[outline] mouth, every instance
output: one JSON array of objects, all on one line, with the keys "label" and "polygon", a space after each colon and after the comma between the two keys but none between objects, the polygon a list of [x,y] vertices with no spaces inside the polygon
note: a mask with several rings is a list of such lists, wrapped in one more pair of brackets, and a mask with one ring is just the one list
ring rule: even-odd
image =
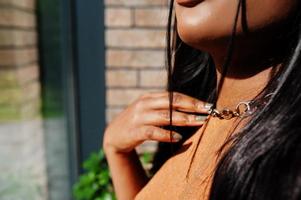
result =
[{"label": "mouth", "polygon": [[205,0],[176,0],[177,3],[182,6],[187,7],[193,7],[200,3],[204,1]]}]

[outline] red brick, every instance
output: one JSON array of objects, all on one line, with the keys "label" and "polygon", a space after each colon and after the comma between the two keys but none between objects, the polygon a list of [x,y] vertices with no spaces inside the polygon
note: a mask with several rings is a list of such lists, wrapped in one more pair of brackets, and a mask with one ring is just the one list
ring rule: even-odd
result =
[{"label": "red brick", "polygon": [[17,6],[20,7],[34,10],[36,7],[36,0],[0,0],[0,4],[9,5]]},{"label": "red brick", "polygon": [[159,30],[139,29],[117,30],[111,30],[110,29],[106,31],[106,45],[109,47],[116,47],[137,48],[164,48],[165,46],[165,36],[166,34],[165,30]]},{"label": "red brick", "polygon": [[138,8],[140,9],[135,9],[134,16],[135,22],[135,26],[146,27],[165,27],[167,26],[168,16],[168,9],[166,8]]},{"label": "red brick", "polygon": [[107,92],[107,96],[106,94],[107,100],[107,105],[110,106],[126,106],[135,101],[140,95],[151,92],[158,91],[158,89],[117,89],[109,89],[105,92]]},{"label": "red brick", "polygon": [[140,86],[145,87],[158,87],[165,88],[165,87],[167,83],[167,71],[165,70],[140,70],[139,75],[140,73]]},{"label": "red brick", "polygon": [[18,68],[17,73],[17,79],[20,85],[23,85],[28,83],[29,82],[34,82],[34,81],[38,82],[39,80],[39,66],[36,64],[31,64],[31,65],[24,67],[22,67]]},{"label": "red brick", "polygon": [[128,6],[154,6],[154,5],[158,6],[167,5],[168,1],[169,0],[105,0],[105,4],[108,5]]},{"label": "red brick", "polygon": [[4,65],[6,66],[7,65],[11,66],[14,65],[20,65],[25,64],[36,61],[38,60],[37,49],[33,48],[29,48],[31,49],[10,49],[0,50],[0,67]]},{"label": "red brick", "polygon": [[107,27],[129,27],[133,25],[133,23],[131,9],[123,8],[108,8],[106,9],[105,10],[105,23]]},{"label": "red brick", "polygon": [[137,71],[133,70],[107,70],[106,73],[106,80],[107,86],[112,87],[112,86],[123,87],[137,86],[138,82],[138,75]]},{"label": "red brick", "polygon": [[15,74],[15,70],[3,70],[1,71],[0,72],[0,90],[2,90],[4,88],[10,87],[14,87],[18,86],[18,82]]},{"label": "red brick", "polygon": [[0,46],[21,46],[36,45],[37,43],[37,36],[35,32],[33,31],[29,31],[15,30],[9,29],[11,30],[0,30]]},{"label": "red brick", "polygon": [[118,50],[107,50],[106,55],[107,66],[110,67],[122,67],[141,68],[150,67],[154,68],[163,67],[165,64],[164,51],[154,51],[144,50],[138,51]]},{"label": "red brick", "polygon": [[8,26],[12,26],[28,28],[33,28],[37,25],[36,24],[34,13],[30,13],[12,8],[8,8],[4,9],[2,8],[0,11],[0,25]]}]

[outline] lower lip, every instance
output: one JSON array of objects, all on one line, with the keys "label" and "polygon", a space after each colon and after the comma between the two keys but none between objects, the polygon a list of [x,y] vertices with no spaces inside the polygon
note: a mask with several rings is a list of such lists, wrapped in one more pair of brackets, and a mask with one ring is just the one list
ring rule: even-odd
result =
[{"label": "lower lip", "polygon": [[176,0],[179,5],[187,7],[193,7],[202,2],[203,1],[205,0]]}]

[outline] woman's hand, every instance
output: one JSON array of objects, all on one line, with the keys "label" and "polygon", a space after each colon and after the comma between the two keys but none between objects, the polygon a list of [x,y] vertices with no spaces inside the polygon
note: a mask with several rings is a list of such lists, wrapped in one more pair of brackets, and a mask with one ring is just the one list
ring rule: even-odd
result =
[{"label": "woman's hand", "polygon": [[[151,93],[140,96],[138,99],[131,104],[114,119],[106,128],[104,136],[103,145],[104,149],[106,150],[110,149],[117,153],[129,152],[146,140],[154,140],[162,142],[170,142],[170,131],[159,127],[162,126],[169,125],[169,101],[168,92],[161,92],[157,93]],[[192,97],[176,92],[173,93],[173,112],[172,117],[173,125],[178,126],[202,126],[206,117],[200,115],[201,114],[208,114],[211,104],[206,103]],[[172,142],[177,142],[182,138],[180,134],[173,131],[172,134]],[[199,113],[199,115],[193,114],[188,114],[183,112]]]}]

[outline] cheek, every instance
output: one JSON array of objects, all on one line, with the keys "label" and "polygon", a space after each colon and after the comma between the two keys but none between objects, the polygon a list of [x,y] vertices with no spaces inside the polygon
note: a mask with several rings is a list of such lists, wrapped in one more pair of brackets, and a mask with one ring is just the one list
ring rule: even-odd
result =
[{"label": "cheek", "polygon": [[[230,37],[232,30],[237,7],[237,0],[206,0],[195,7],[189,8],[183,7],[176,4],[175,5],[177,21],[177,28],[179,35],[184,42],[190,45],[200,49],[206,50],[207,46],[212,45]],[[259,30],[273,26],[277,26],[278,23],[286,19],[295,7],[298,0],[246,0],[246,14],[247,24],[250,32],[255,33]],[[238,34],[242,34],[241,17],[239,17],[237,30]]]},{"label": "cheek", "polygon": [[297,6],[298,0],[259,0],[261,1],[255,0],[248,0],[246,5],[247,13],[247,18],[248,24],[250,31],[255,32],[258,30],[267,28],[276,27],[283,22],[293,13],[294,13],[295,9]]}]

